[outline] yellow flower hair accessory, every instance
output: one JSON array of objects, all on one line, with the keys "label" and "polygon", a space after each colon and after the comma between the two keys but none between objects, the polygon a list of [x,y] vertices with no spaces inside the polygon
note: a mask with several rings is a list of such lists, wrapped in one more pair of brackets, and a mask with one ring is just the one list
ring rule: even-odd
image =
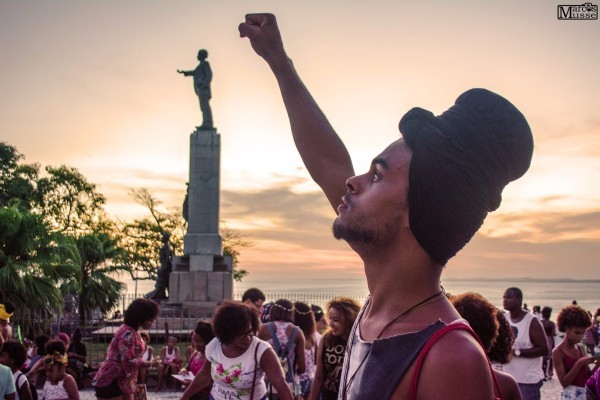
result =
[{"label": "yellow flower hair accessory", "polygon": [[10,317],[12,317],[14,313],[8,313],[5,308],[5,306],[4,304],[0,304],[0,320],[6,320],[6,321],[10,319]]},{"label": "yellow flower hair accessory", "polygon": [[43,362],[46,367],[48,367],[54,363],[59,363],[65,365],[69,364],[68,363],[68,356],[65,354],[60,353],[55,351],[53,354],[46,355]]}]

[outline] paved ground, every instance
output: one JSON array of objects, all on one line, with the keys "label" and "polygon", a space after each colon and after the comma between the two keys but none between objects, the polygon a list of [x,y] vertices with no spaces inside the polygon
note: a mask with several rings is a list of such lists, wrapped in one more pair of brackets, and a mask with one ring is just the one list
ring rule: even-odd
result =
[{"label": "paved ground", "polygon": [[[545,382],[542,388],[542,400],[560,400],[560,384],[556,378]],[[147,396],[148,400],[179,400],[183,392],[184,391],[165,391],[158,392],[148,392]],[[85,389],[80,392],[80,396],[81,400],[96,400],[93,389]],[[39,397],[41,399],[41,392]]]},{"label": "paved ground", "polygon": [[[176,400],[180,399],[182,394],[183,394],[183,390],[177,391],[169,391],[165,390],[160,392],[148,392],[147,395],[148,400]],[[96,398],[93,389],[85,389],[80,392],[80,400],[96,400]],[[38,397],[41,399],[41,396]]]}]

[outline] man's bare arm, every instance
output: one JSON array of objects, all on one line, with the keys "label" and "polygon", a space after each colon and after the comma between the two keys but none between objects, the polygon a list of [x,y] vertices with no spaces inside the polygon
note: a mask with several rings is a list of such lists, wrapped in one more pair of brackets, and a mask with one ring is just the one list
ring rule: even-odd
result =
[{"label": "man's bare arm", "polygon": [[271,14],[247,14],[245,23],[239,24],[240,37],[248,37],[253,48],[257,54],[265,59],[276,77],[289,118],[293,137],[297,148],[305,165],[314,181],[321,187],[334,209],[340,204],[340,199],[346,191],[346,180],[354,174],[352,163],[347,149],[301,80],[292,63],[285,52],[275,16]]},{"label": "man's bare arm", "polygon": [[526,357],[530,358],[544,356],[548,355],[548,348],[547,339],[542,325],[540,321],[535,317],[531,322],[530,327],[529,334],[533,347],[528,349],[520,349],[520,357]]}]

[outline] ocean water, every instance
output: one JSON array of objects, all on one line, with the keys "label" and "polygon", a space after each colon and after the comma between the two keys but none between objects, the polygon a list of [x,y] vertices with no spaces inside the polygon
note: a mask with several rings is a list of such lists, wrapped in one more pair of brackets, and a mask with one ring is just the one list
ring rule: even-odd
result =
[{"label": "ocean water", "polygon": [[[574,299],[579,305],[593,313],[600,307],[600,280],[580,280],[506,279],[448,279],[441,282],[447,292],[457,294],[469,291],[478,292],[499,308],[502,308],[502,296],[505,290],[510,287],[518,287],[523,291],[524,301],[530,309],[535,305],[548,306],[553,309],[552,318],[554,319],[562,307],[570,305]],[[234,299],[240,299],[243,292],[250,287],[257,287],[264,291],[269,302],[282,297],[287,297],[291,300],[300,300],[324,306],[331,297],[342,295],[353,297],[362,302],[369,294],[365,278],[343,279],[292,279],[263,280],[254,278],[234,283]],[[154,281],[139,281],[137,295],[147,293],[153,289]],[[134,283],[124,279],[128,286],[130,294],[134,294]]]},{"label": "ocean water", "polygon": [[[571,304],[575,299],[581,307],[594,313],[600,306],[600,280],[582,281],[578,280],[492,279],[451,279],[442,281],[443,286],[447,292],[457,294],[472,291],[480,293],[496,306],[502,309],[502,297],[505,290],[510,287],[518,287],[523,291],[524,301],[530,309],[535,305],[548,306],[553,308],[553,319],[561,308]],[[327,296],[342,295],[349,295],[363,300],[369,294],[365,279],[305,279],[307,280],[279,281],[258,280],[238,283],[234,284],[234,298],[240,298],[242,293],[249,287],[257,287],[264,291],[269,301],[275,300],[272,295],[280,295],[288,293],[295,298],[316,298],[319,305],[325,305]]]}]

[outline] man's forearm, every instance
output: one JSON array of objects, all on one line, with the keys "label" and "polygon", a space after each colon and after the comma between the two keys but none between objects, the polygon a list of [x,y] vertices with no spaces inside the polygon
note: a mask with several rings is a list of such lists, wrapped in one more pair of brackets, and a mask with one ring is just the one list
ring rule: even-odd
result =
[{"label": "man's forearm", "polygon": [[312,177],[323,190],[334,208],[339,204],[341,196],[346,192],[345,180],[354,175],[352,163],[347,149],[310,93],[298,75],[290,59],[286,57],[285,60],[271,61],[269,64],[277,80],[288,115],[294,141],[303,161]]}]

